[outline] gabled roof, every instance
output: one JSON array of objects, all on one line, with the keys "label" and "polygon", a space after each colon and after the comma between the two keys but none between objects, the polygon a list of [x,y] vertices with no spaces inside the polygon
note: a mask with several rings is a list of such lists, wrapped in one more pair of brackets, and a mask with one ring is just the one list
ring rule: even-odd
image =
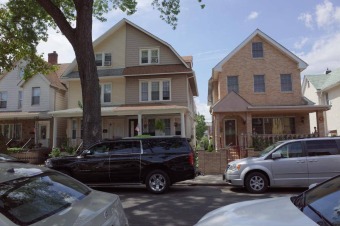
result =
[{"label": "gabled roof", "polygon": [[213,68],[213,71],[222,71],[222,66],[234,55],[257,35],[264,39],[274,46],[289,57],[298,63],[299,67],[301,71],[307,68],[308,64],[295,55],[273,39],[267,35],[259,29],[256,29],[255,31],[238,46],[231,52],[221,61]]},{"label": "gabled roof", "polygon": [[309,81],[317,90],[325,91],[334,87],[335,86],[339,85],[340,87],[340,68],[337,69],[333,71],[328,74],[307,75],[306,74],[305,79]]},{"label": "gabled roof", "polygon": [[[186,68],[190,68],[189,67],[182,57],[179,55],[171,45],[159,38],[147,31],[135,24],[128,20],[124,18],[121,20],[93,42],[93,48],[94,48],[98,45],[104,40],[112,34],[118,30],[126,24],[128,24],[140,31],[144,33],[154,39],[158,41],[168,47],[178,58],[183,64]],[[77,63],[75,58],[65,73],[66,74],[70,73],[76,65]]]},{"label": "gabled roof", "polygon": [[233,91],[231,92],[212,106],[212,109],[214,113],[223,112],[243,112],[247,111],[248,107],[252,105],[249,103],[238,94]]}]

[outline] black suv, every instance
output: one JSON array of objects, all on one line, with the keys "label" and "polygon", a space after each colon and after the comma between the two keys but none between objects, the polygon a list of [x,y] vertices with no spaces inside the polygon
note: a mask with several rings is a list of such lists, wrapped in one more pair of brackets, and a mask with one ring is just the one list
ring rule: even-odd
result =
[{"label": "black suv", "polygon": [[153,193],[163,193],[169,189],[170,185],[177,182],[195,178],[196,172],[195,173],[194,153],[192,148],[186,138],[176,137],[159,137],[137,138],[125,138],[113,141],[103,141],[93,145],[76,156],[61,157],[48,159],[45,163],[47,167],[60,171],[73,177],[93,187],[100,187],[113,185],[117,183],[122,184],[141,183],[146,185],[147,189]]}]

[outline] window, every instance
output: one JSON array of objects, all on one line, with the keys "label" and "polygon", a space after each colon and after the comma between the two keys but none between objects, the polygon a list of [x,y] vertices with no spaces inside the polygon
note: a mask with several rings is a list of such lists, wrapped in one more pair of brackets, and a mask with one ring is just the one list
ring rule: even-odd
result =
[{"label": "window", "polygon": [[18,109],[21,109],[22,107],[22,91],[19,91],[18,94]]},{"label": "window", "polygon": [[302,145],[301,142],[294,142],[285,145],[281,147],[276,151],[274,152],[279,153],[280,153],[282,158],[291,158],[302,157],[303,155]]},{"label": "window", "polygon": [[252,54],[253,58],[263,58],[263,46],[262,42],[253,42],[252,45]]},{"label": "window", "polygon": [[265,80],[264,75],[254,75],[254,92],[259,93],[264,93],[265,91]]},{"label": "window", "polygon": [[121,141],[117,142],[114,142],[113,148],[110,150],[111,154],[121,155],[128,154],[126,155],[135,154],[140,154],[141,150],[140,146],[140,142],[138,141]]},{"label": "window", "polygon": [[170,98],[171,94],[170,89],[171,91],[171,84],[170,80],[151,80],[147,81],[145,80],[140,82],[140,101],[168,101],[172,98]]},{"label": "window", "polygon": [[282,74],[280,75],[281,83],[281,91],[284,92],[291,92],[292,90],[292,85],[291,74]]},{"label": "window", "polygon": [[10,139],[21,140],[22,136],[22,124],[0,124],[0,134],[2,134],[5,138]]},{"label": "window", "polygon": [[76,139],[77,131],[77,124],[76,120],[72,120],[72,139]]},{"label": "window", "polygon": [[96,66],[111,66],[111,62],[112,58],[111,53],[96,53],[95,56],[95,60]]},{"label": "window", "polygon": [[140,64],[158,64],[159,62],[159,49],[157,48],[153,48],[155,49],[141,49],[140,52]]},{"label": "window", "polygon": [[338,147],[336,141],[336,140],[316,140],[312,141],[306,141],[306,148],[308,152],[308,156],[315,156],[334,155],[338,155],[339,153]]},{"label": "window", "polygon": [[275,118],[273,117],[271,118],[253,118],[252,120],[252,124],[253,132],[257,134],[295,134],[295,118],[293,117],[279,117]]},{"label": "window", "polygon": [[229,76],[227,77],[227,81],[228,93],[229,93],[233,91],[237,93],[239,92],[238,76]]},{"label": "window", "polygon": [[112,84],[110,83],[106,83],[108,84],[104,84],[100,87],[102,87],[102,92],[101,90],[102,96],[101,94],[102,98],[102,103],[111,103],[112,86]]},{"label": "window", "polygon": [[20,68],[19,66],[18,71],[19,69],[19,74],[18,75],[20,79],[23,79],[24,75],[24,68]]},{"label": "window", "polygon": [[40,103],[40,87],[33,87],[32,90],[32,105],[39,105]]},{"label": "window", "polygon": [[0,108],[7,108],[7,91],[3,91],[1,92],[0,93]]}]

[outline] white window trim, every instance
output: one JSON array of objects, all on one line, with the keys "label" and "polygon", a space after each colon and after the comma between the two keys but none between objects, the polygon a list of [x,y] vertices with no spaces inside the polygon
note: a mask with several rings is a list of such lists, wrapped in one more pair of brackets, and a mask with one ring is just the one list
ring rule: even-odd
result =
[{"label": "white window trim", "polygon": [[[139,102],[167,102],[171,101],[172,92],[171,91],[171,79],[140,79],[139,82]],[[159,87],[159,100],[152,100],[152,82],[158,82],[162,84]],[[168,81],[169,83],[169,92],[170,92],[169,96],[169,100],[163,100],[163,83],[164,81]],[[148,101],[142,100],[142,83],[144,83],[147,82],[148,84]]]},{"label": "white window trim", "polygon": [[[112,65],[112,53],[110,52],[96,52],[95,55],[95,61],[96,59],[96,55],[101,54],[102,58],[102,64],[97,66],[98,67],[111,67]],[[105,54],[110,54],[111,56],[111,61],[107,61],[110,62],[109,65],[105,65],[106,61],[105,60]]]},{"label": "white window trim", "polygon": [[[101,87],[100,93],[101,91],[100,96],[101,104],[111,104],[112,102],[112,90],[113,88],[112,83],[100,83],[100,89]],[[104,86],[106,85],[110,85],[111,87],[111,96],[110,100],[111,98],[110,102],[104,102]]]},{"label": "white window trim", "polygon": [[[160,60],[160,48],[158,47],[154,47],[150,48],[140,48],[139,51],[139,64],[142,65],[158,64],[159,64]],[[156,63],[151,63],[151,51],[153,50],[157,50],[158,54],[158,62]],[[148,63],[142,63],[142,51],[146,51],[144,50],[148,51]]]}]

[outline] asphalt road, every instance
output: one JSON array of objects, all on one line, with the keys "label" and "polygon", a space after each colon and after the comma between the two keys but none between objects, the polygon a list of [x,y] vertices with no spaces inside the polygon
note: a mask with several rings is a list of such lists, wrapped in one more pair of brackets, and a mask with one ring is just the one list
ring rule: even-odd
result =
[{"label": "asphalt road", "polygon": [[304,189],[272,189],[268,192],[264,194],[250,194],[243,189],[239,188],[234,188],[227,185],[223,186],[175,185],[171,187],[168,193],[160,195],[155,195],[148,192],[144,186],[126,187],[118,187],[103,189],[100,190],[116,194],[120,196],[126,215],[129,221],[130,226],[187,226],[194,225],[203,215],[212,210],[225,205],[242,201],[274,197],[290,196],[301,193]]}]

